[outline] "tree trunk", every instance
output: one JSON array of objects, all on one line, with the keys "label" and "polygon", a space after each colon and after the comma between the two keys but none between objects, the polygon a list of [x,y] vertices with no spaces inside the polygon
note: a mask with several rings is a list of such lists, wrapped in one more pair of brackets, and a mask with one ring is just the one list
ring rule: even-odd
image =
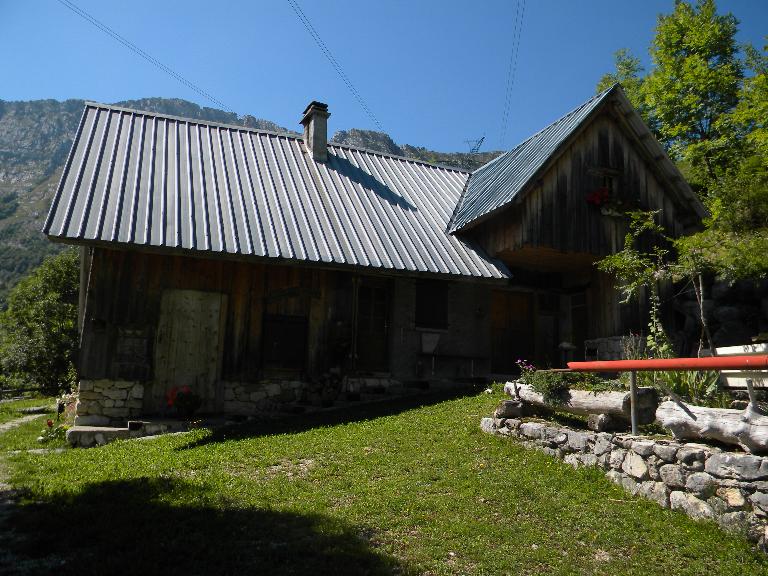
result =
[{"label": "tree trunk", "polygon": [[[605,414],[619,417],[627,421],[630,419],[630,393],[621,391],[597,392],[578,390],[570,390],[564,399],[562,404],[554,405],[545,401],[542,395],[537,392],[529,385],[516,382],[508,382],[505,386],[505,392],[511,396],[517,398],[526,403],[551,410],[556,409],[564,412],[582,415],[599,414]],[[655,389],[647,387],[642,387],[637,389],[637,411],[639,424],[647,424],[654,421],[658,404],[657,393]]]},{"label": "tree trunk", "polygon": [[711,439],[730,444],[735,444],[752,453],[768,453],[768,417],[758,409],[754,403],[750,403],[744,411],[729,409],[721,409],[696,406],[666,400],[659,406],[656,412],[657,421],[666,428],[670,429],[676,439]]}]

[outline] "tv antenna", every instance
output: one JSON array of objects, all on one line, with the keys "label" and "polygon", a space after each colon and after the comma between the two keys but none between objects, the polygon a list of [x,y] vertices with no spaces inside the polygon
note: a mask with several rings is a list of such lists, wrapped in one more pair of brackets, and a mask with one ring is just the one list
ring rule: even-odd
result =
[{"label": "tv antenna", "polygon": [[477,154],[485,139],[485,134],[481,138],[477,139],[468,139],[463,141],[470,146],[469,154]]}]

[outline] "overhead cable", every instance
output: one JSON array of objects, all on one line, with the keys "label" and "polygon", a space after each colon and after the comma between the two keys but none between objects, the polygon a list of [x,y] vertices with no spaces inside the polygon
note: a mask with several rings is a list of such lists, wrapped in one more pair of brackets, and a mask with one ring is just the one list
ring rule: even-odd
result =
[{"label": "overhead cable", "polygon": [[380,131],[384,131],[382,126],[361,95],[351,81],[307,17],[301,8],[295,0],[287,0],[299,19],[312,37],[324,55],[358,102],[368,116],[378,128]]},{"label": "overhead cable", "polygon": [[179,74],[116,32],[108,26],[104,24],[76,5],[70,0],[57,0],[64,6],[105,33],[124,46],[169,75],[187,87],[216,105],[227,112],[234,113],[234,111],[213,96]]},{"label": "overhead cable", "polygon": [[512,39],[512,49],[508,65],[504,104],[501,123],[500,142],[501,147],[504,148],[505,144],[507,127],[511,110],[512,98],[512,91],[516,75],[520,41],[526,6],[526,0],[518,0]]}]

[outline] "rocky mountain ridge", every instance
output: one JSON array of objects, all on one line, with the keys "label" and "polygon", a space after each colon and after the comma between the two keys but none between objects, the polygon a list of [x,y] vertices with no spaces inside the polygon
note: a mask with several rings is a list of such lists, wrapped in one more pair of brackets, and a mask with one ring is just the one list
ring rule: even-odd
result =
[{"label": "rocky mountain ridge", "polygon": [[[38,265],[45,256],[61,250],[62,246],[51,242],[40,232],[82,113],[85,100],[68,100],[0,101],[0,307],[10,288],[32,268]],[[472,170],[498,156],[501,152],[487,152],[476,154],[435,152],[422,147],[396,144],[388,134],[374,131],[351,129],[338,131],[332,138],[333,143],[362,147],[386,153]],[[279,132],[296,133],[268,120],[201,106],[182,99],[172,98],[144,98],[117,102],[118,106],[194,119],[217,122]]]}]

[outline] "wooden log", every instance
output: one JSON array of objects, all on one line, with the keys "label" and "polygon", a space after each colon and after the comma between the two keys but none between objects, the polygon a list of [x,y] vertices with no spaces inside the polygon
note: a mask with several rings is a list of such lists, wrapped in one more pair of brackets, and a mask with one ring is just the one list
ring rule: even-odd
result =
[{"label": "wooden log", "polygon": [[[504,389],[507,394],[524,402],[539,407],[558,410],[579,415],[602,414],[616,416],[626,420],[630,420],[630,391],[612,391],[598,392],[579,390],[570,390],[564,398],[562,404],[554,405],[546,401],[542,395],[537,392],[529,385],[516,382],[508,382]],[[655,389],[648,387],[637,388],[637,411],[639,424],[647,424],[655,421],[658,402],[658,397]]]},{"label": "wooden log", "polygon": [[659,406],[656,412],[657,421],[664,427],[669,429],[676,439],[710,439],[741,446],[744,450],[753,453],[768,453],[768,417],[751,402],[744,411],[729,409],[710,408],[684,404],[682,402],[666,401]]}]

